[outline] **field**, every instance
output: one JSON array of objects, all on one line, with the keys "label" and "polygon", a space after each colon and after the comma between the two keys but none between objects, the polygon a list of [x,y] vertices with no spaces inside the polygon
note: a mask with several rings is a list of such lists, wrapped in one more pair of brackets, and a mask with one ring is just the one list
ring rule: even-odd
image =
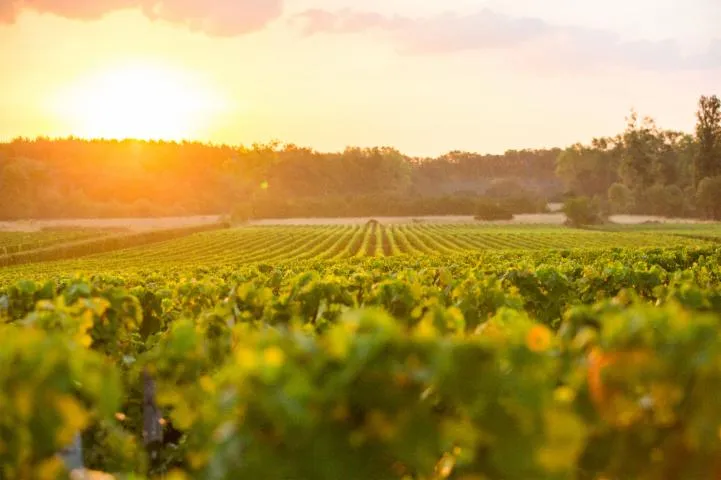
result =
[{"label": "field", "polygon": [[96,230],[74,229],[76,230],[67,230],[36,232],[4,232],[0,231],[0,255],[10,254],[14,253],[40,249],[75,241],[79,241],[109,235],[110,231]]},{"label": "field", "polygon": [[[336,261],[350,258],[406,256],[419,257],[455,256],[494,251],[521,251],[638,247],[707,246],[717,237],[721,237],[721,229],[716,225],[615,227],[621,231],[579,230],[559,226],[527,225],[508,226],[465,224],[375,224],[370,222],[363,225],[291,226],[252,226],[203,232],[167,241],[55,263],[44,263],[29,267],[17,266],[0,270],[0,277],[35,278],[38,272],[42,275],[58,275],[69,272],[124,272],[129,270],[189,267],[205,267],[246,264],[259,262],[272,264],[305,261]],[[0,233],[0,243],[16,235],[35,235],[37,239],[46,234],[39,233],[31,234]]]},{"label": "field", "polygon": [[[55,455],[81,431],[85,466],[123,478],[292,479],[636,479],[717,478],[721,471],[721,402],[711,393],[721,388],[721,228],[717,225],[638,225],[579,231],[555,225],[369,224],[246,226],[164,237],[136,246],[49,262],[29,262],[0,269],[0,478],[62,478],[63,462]],[[62,249],[64,239],[37,231],[31,241]],[[29,242],[5,231],[0,234],[0,246]]]}]

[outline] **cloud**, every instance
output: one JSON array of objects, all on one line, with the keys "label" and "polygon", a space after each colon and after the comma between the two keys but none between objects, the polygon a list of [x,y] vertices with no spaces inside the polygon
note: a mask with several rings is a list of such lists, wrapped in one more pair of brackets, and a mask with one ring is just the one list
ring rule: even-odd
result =
[{"label": "cloud", "polygon": [[24,10],[32,10],[43,13],[49,13],[71,19],[86,20],[93,20],[116,11],[128,9],[139,9],[150,19],[167,21],[182,25],[192,30],[218,36],[233,36],[259,30],[282,14],[283,0],[106,0],[0,0],[0,22],[12,22]]},{"label": "cloud", "polygon": [[0,23],[9,23],[13,22],[16,15],[16,8],[14,0],[0,0]]},{"label": "cloud", "polygon": [[486,9],[474,14],[464,15],[449,13],[419,19],[401,16],[387,17],[380,14],[347,10],[332,12],[317,9],[307,11],[293,17],[294,23],[299,24],[305,35],[374,32],[388,37],[397,46],[399,53],[421,55],[444,54],[472,50],[488,50],[511,49],[546,58],[552,63],[562,62],[576,66],[611,65],[628,65],[651,70],[665,70],[721,68],[721,39],[713,41],[706,52],[694,55],[684,55],[675,40],[628,42],[610,31],[580,27],[555,25],[536,18],[508,16]]},{"label": "cloud", "polygon": [[357,33],[375,29],[385,29],[389,30],[412,26],[412,21],[403,17],[389,17],[373,12],[360,12],[348,10],[344,10],[335,13],[319,9],[311,9],[293,17],[294,22],[299,25],[306,35],[313,35],[317,33]]}]

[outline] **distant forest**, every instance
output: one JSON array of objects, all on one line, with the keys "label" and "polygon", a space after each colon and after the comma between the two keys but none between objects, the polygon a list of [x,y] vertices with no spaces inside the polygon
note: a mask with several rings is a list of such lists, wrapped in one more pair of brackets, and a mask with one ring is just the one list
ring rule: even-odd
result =
[{"label": "distant forest", "polygon": [[323,153],[293,145],[272,144],[247,147],[216,146],[192,142],[23,138],[0,144],[0,219],[91,217],[163,216],[232,213],[240,217],[473,214],[480,204],[504,204],[515,213],[543,212],[546,202],[577,196],[590,196],[609,213],[634,213],[712,218],[721,217],[721,102],[716,96],[700,98],[695,134],[662,130],[650,119],[639,120],[635,114],[629,115],[627,130],[612,138],[596,138],[589,144],[556,149],[508,151],[502,155],[484,155],[457,151],[435,158],[411,158],[392,148],[349,148],[339,153]]}]

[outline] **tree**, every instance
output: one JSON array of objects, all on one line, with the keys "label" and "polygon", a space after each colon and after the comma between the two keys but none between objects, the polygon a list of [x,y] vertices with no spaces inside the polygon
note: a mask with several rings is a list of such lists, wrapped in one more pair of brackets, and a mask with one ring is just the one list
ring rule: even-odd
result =
[{"label": "tree", "polygon": [[41,198],[50,191],[47,186],[48,173],[44,164],[36,160],[25,158],[17,158],[0,163],[0,218],[14,219],[34,217],[43,203]]},{"label": "tree", "polygon": [[661,131],[656,132],[655,145],[656,150],[653,168],[653,175],[656,182],[662,185],[678,185],[682,188],[692,183],[693,158],[695,149],[695,140],[693,136],[679,132],[671,131]]},{"label": "tree", "polygon": [[564,182],[568,191],[576,193],[591,194],[605,194],[611,184],[617,180],[618,158],[615,141],[608,139],[595,139],[590,146],[577,144],[570,147],[560,153],[556,162],[556,173]]},{"label": "tree", "polygon": [[496,179],[491,182],[490,186],[486,189],[485,194],[487,196],[495,198],[504,198],[522,195],[527,195],[528,193],[522,185],[516,179]]},{"label": "tree", "polygon": [[699,102],[699,107],[697,115],[696,137],[698,145],[694,164],[695,168],[694,183],[697,187],[704,178],[721,175],[721,101],[716,95],[708,97],[703,95]]},{"label": "tree", "polygon": [[646,118],[639,124],[637,114],[633,111],[628,119],[627,127],[622,137],[622,144],[621,163],[619,173],[624,184],[634,191],[644,191],[654,184],[653,166],[655,162],[655,158],[652,139],[655,135],[655,125],[652,119]]},{"label": "tree", "polygon": [[608,189],[608,199],[612,213],[630,213],[633,207],[634,201],[633,192],[625,185],[621,183],[615,183]]},{"label": "tree", "polygon": [[683,190],[677,185],[669,185],[665,187],[664,196],[665,202],[664,200],[665,215],[672,217],[681,217],[688,211],[687,204],[687,200]]},{"label": "tree", "polygon": [[707,177],[700,181],[697,193],[697,204],[699,211],[704,217],[717,220],[721,220],[721,175],[714,177]]},{"label": "tree", "polygon": [[676,185],[655,185],[647,190],[646,197],[647,204],[644,210],[645,212],[653,215],[671,217],[679,217],[683,215],[685,208],[685,203],[684,192]]}]

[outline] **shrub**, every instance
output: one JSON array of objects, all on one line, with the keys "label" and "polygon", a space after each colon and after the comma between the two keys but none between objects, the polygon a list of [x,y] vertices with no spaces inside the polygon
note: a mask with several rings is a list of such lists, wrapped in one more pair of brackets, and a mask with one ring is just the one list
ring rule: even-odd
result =
[{"label": "shrub", "polygon": [[587,197],[579,197],[568,199],[564,204],[563,211],[567,218],[567,223],[573,226],[593,225],[603,223],[603,219],[601,213],[600,208],[597,202]]},{"label": "shrub", "polygon": [[493,202],[479,202],[476,214],[474,219],[481,221],[488,221],[513,220],[513,213],[505,207]]}]

